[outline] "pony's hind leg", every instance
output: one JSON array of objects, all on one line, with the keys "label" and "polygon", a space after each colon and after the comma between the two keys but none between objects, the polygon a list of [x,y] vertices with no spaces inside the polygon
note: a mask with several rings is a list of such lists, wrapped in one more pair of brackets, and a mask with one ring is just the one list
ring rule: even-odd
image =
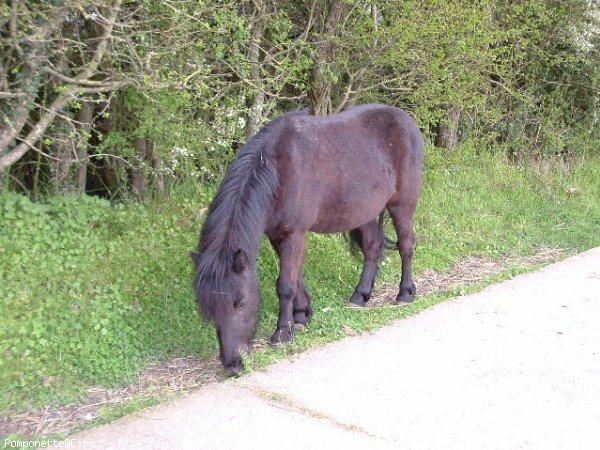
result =
[{"label": "pony's hind leg", "polygon": [[416,293],[416,289],[412,277],[412,262],[414,242],[413,221],[413,217],[416,205],[409,203],[405,203],[401,202],[400,204],[391,206],[389,204],[388,209],[393,220],[397,235],[398,241],[398,249],[400,254],[402,265],[402,274],[399,288],[399,292],[396,298],[396,303],[407,303],[412,302]]},{"label": "pony's hind leg", "polygon": [[301,328],[309,323],[313,314],[310,297],[304,283],[302,274],[299,280],[296,294],[293,300],[293,319],[295,328]]},{"label": "pony's hind leg", "polygon": [[364,262],[363,269],[360,280],[353,294],[349,299],[350,303],[360,306],[365,306],[369,300],[372,293],[374,282],[378,273],[378,264],[380,261],[383,253],[384,239],[384,235],[379,223],[375,220],[351,232],[350,236],[360,247],[364,256]]}]

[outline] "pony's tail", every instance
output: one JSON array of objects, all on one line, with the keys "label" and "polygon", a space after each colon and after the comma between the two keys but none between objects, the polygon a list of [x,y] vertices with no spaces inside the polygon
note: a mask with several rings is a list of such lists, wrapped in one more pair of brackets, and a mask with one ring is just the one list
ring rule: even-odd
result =
[{"label": "pony's tail", "polygon": [[383,250],[396,250],[398,247],[398,242],[388,237],[385,233],[384,227],[385,221],[385,209],[379,215],[378,223],[381,233],[383,237]]},{"label": "pony's tail", "polygon": [[[380,254],[379,263],[383,259],[385,250],[393,250],[397,249],[398,243],[385,235],[384,227],[385,219],[385,209],[379,214],[378,223],[381,238],[380,247]],[[355,253],[357,249],[363,249],[363,238],[362,233],[359,228],[350,230],[347,234],[347,237],[349,241],[352,253]]]},{"label": "pony's tail", "polygon": [[349,244],[350,250],[353,254],[358,254],[359,248],[362,252],[363,245],[362,236],[361,230],[357,228],[353,229],[346,233],[344,235]]}]

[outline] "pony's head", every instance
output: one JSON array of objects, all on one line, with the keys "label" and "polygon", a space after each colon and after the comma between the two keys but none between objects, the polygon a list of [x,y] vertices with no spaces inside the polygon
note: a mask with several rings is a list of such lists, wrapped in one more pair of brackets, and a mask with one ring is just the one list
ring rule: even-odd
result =
[{"label": "pony's head", "polygon": [[[196,273],[195,286],[198,304],[203,317],[214,323],[216,330],[220,348],[220,359],[229,375],[239,375],[243,368],[242,353],[248,352],[255,332],[258,311],[260,304],[260,292],[256,261],[250,260],[244,250],[238,249],[226,258],[211,261],[213,264],[205,264],[209,261],[204,261],[203,254],[192,252],[191,256],[196,266]],[[221,267],[217,266],[222,261]]]}]

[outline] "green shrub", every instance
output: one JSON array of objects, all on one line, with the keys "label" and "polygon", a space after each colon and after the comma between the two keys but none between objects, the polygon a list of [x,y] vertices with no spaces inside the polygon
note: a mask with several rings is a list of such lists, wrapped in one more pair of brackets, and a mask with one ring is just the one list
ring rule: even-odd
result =
[{"label": "green shrub", "polygon": [[190,291],[191,267],[187,253],[194,245],[199,224],[190,220],[203,205],[193,201],[184,202],[171,209],[156,204],[155,209],[133,204],[113,206],[107,201],[90,197],[53,199],[43,204],[35,204],[24,197],[9,193],[0,197],[1,226],[0,247],[0,294],[2,309],[0,332],[0,350],[2,357],[0,409],[25,403],[36,407],[52,399],[70,401],[82,394],[85,386],[96,383],[115,385],[134,375],[146,360],[176,353],[212,353],[215,347],[212,330],[198,320]]}]

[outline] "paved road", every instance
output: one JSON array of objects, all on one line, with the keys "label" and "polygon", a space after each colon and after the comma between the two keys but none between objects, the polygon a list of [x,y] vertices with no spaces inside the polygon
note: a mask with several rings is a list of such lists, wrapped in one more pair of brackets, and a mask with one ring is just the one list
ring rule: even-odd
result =
[{"label": "paved road", "polygon": [[451,300],[371,334],[352,337],[274,365],[268,371],[206,387],[186,397],[138,413],[117,422],[72,436],[72,444],[107,449],[150,448],[215,449],[319,449],[323,448],[364,449],[566,449],[600,449],[600,247],[577,256],[489,288],[480,293]]}]

